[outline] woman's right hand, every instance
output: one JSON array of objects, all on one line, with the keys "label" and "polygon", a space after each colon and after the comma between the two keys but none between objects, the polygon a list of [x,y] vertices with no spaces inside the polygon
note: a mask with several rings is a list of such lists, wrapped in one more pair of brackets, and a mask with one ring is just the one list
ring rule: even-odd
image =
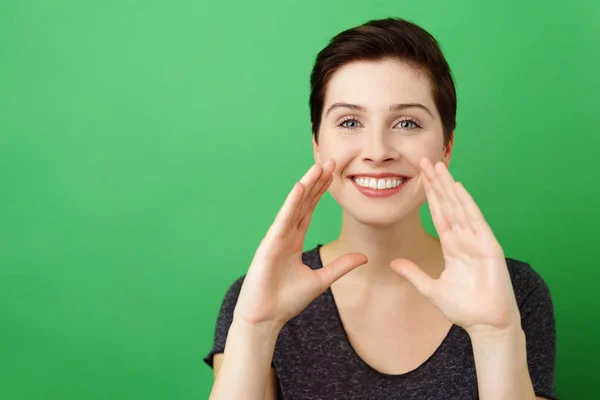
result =
[{"label": "woman's right hand", "polygon": [[367,262],[366,255],[353,253],[342,256],[320,269],[313,270],[302,262],[303,245],[313,212],[318,202],[333,180],[334,161],[330,161],[321,166],[317,164],[313,165],[300,181],[295,184],[257,250],[244,280],[234,314],[234,320],[252,324],[273,323],[279,328],[299,313],[334,282],[353,269]]}]

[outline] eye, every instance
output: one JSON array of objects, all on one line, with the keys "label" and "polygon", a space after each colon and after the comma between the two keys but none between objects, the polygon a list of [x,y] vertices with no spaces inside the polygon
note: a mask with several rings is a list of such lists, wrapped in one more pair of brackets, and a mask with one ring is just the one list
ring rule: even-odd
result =
[{"label": "eye", "polygon": [[399,122],[396,126],[402,129],[414,130],[415,129],[421,128],[421,127],[415,120],[409,119],[404,119]]},{"label": "eye", "polygon": [[351,130],[358,129],[360,125],[360,124],[357,119],[350,117],[348,117],[343,119],[336,125],[343,128]]}]

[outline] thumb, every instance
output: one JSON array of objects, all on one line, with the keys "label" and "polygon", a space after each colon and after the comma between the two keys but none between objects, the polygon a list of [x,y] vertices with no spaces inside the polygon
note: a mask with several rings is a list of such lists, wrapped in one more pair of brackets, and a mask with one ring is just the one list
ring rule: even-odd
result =
[{"label": "thumb", "polygon": [[392,261],[390,265],[393,270],[408,281],[423,295],[427,298],[430,298],[432,293],[433,285],[435,281],[418,267],[413,261],[406,259],[397,259]]},{"label": "thumb", "polygon": [[338,258],[330,263],[326,266],[316,271],[320,277],[323,285],[323,291],[325,290],[344,275],[354,269],[364,264],[368,261],[366,256],[360,253],[349,253]]}]

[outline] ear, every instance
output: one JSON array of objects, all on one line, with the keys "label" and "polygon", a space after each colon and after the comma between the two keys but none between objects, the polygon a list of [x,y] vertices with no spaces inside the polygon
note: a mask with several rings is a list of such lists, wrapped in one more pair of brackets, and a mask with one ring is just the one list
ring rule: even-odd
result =
[{"label": "ear", "polygon": [[445,166],[449,166],[451,159],[453,151],[454,143],[454,131],[453,131],[450,137],[449,143],[445,147],[444,154],[443,152],[442,161],[447,165]]},{"label": "ear", "polygon": [[313,151],[313,155],[315,163],[319,163],[320,165],[321,160],[320,160],[318,144],[316,141],[316,138],[314,134],[312,135]]}]

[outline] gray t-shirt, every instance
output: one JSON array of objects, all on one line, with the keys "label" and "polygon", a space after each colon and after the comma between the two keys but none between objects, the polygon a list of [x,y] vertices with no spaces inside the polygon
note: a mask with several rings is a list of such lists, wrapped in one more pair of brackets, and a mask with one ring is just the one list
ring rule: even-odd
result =
[{"label": "gray t-shirt", "polygon": [[[450,399],[478,399],[477,380],[472,348],[469,336],[461,327],[454,325],[434,354],[415,370],[399,375],[384,374],[369,366],[357,354],[350,343],[341,321],[332,292],[328,289],[282,328],[276,343],[272,363],[278,379],[278,398],[287,400],[306,399],[317,400],[342,399],[346,400],[387,399],[417,400]],[[543,279],[526,263],[507,258],[508,267],[522,319],[522,326],[526,336],[528,365],[536,396],[557,400],[554,378],[556,335],[553,308],[549,290]],[[213,347],[204,360],[211,368],[214,354],[223,352],[228,331],[244,276],[242,276],[227,290],[217,321]],[[302,255],[304,263],[313,269],[322,268],[319,249],[320,244]]]}]

